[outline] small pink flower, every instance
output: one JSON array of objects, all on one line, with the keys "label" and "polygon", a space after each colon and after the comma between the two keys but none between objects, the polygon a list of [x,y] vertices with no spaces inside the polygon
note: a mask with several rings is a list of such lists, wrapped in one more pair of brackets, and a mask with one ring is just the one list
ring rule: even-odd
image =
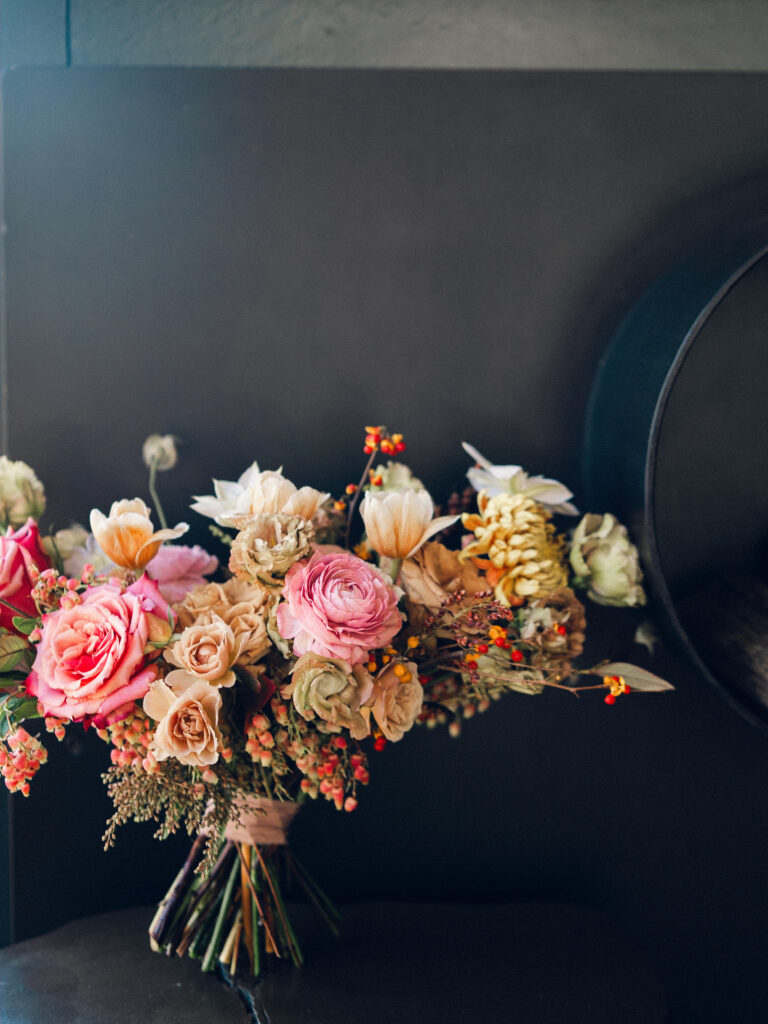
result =
[{"label": "small pink flower", "polygon": [[277,608],[277,623],[281,636],[293,640],[293,652],[298,656],[311,651],[326,657],[343,659],[353,666],[367,661],[368,651],[388,643],[401,628],[402,620],[397,608],[398,595],[387,577],[376,568],[348,552],[316,553],[307,562],[295,564],[286,575],[283,593],[284,601]]},{"label": "small pink flower", "polygon": [[14,605],[20,612],[13,611],[5,605],[0,605],[0,626],[12,629],[12,618],[20,613],[35,618],[39,613],[31,594],[35,581],[33,565],[40,571],[49,567],[49,561],[41,548],[37,524],[32,519],[28,519],[27,523],[15,532],[10,527],[4,537],[0,535],[0,597]]},{"label": "small pink flower", "polygon": [[206,584],[205,576],[215,572],[219,564],[218,559],[199,546],[163,545],[148,564],[146,570],[157,583],[161,594],[170,603],[179,603],[194,587]]},{"label": "small pink flower", "polygon": [[158,591],[156,583],[145,575],[123,591],[121,586],[110,583],[87,588],[79,604],[43,615],[42,636],[31,672],[26,681],[27,692],[38,699],[45,716],[94,724],[99,728],[123,718],[146,693],[157,673],[144,649],[149,639],[159,639],[170,632],[169,607]]}]

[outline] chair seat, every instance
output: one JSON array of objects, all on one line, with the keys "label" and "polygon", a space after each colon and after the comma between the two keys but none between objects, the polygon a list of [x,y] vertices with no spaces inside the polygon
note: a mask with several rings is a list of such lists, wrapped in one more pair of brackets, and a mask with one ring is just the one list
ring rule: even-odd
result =
[{"label": "chair seat", "polygon": [[366,903],[344,908],[345,924],[341,940],[332,939],[302,905],[295,908],[307,965],[300,971],[281,964],[242,998],[211,975],[202,975],[196,962],[151,953],[146,932],[154,908],[137,908],[79,920],[53,932],[0,951],[0,1020],[6,1024],[245,1024],[250,1017],[261,1024],[424,1024],[457,1020],[518,1024],[659,1024],[665,1019],[664,997],[649,959],[630,946],[610,918],[596,910],[559,904],[457,905]]}]

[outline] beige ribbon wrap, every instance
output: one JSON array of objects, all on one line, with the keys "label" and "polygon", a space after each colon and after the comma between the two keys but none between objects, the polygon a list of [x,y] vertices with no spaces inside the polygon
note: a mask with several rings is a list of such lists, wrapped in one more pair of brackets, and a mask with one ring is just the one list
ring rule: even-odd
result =
[{"label": "beige ribbon wrap", "polygon": [[287,845],[290,826],[300,807],[299,803],[252,797],[236,797],[234,803],[239,810],[239,820],[230,820],[227,824],[224,835],[226,839],[239,843],[254,845]]}]

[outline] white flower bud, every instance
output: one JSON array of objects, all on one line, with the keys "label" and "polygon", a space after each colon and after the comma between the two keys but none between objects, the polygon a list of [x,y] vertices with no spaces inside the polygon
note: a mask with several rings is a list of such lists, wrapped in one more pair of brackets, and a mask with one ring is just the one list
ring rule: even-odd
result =
[{"label": "white flower bud", "polygon": [[0,526],[4,530],[9,526],[16,528],[22,526],[30,517],[37,521],[45,510],[46,501],[43,486],[29,465],[22,461],[13,461],[2,455],[0,459]]},{"label": "white flower bud", "polygon": [[142,450],[143,461],[148,468],[152,468],[153,463],[157,471],[167,471],[173,468],[177,462],[176,438],[169,434],[164,435],[152,434],[145,440]]}]

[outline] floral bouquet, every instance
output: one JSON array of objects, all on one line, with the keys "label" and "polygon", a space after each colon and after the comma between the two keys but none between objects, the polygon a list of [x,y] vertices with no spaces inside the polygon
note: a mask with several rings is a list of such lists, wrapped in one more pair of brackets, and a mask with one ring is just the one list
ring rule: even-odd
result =
[{"label": "floral bouquet", "polygon": [[291,882],[302,891],[334,932],[339,919],[333,904],[288,847],[289,826],[302,802],[321,797],[352,813],[369,778],[369,756],[402,739],[415,724],[445,725],[456,736],[463,722],[509,691],[535,695],[546,689],[600,692],[608,705],[633,690],[669,690],[669,684],[641,668],[616,661],[581,667],[586,615],[576,589],[602,605],[640,607],[645,601],[637,555],[625,529],[610,515],[585,515],[570,532],[555,525],[577,515],[568,490],[554,480],[529,476],[518,466],[493,466],[470,446],[469,487],[449,497],[445,514],[437,514],[431,496],[405,465],[392,460],[406,448],[400,435],[369,426],[364,440],[367,463],[359,481],[338,498],[252,465],[236,482],[214,481],[214,494],[196,498],[191,508],[211,520],[211,532],[227,554],[228,572],[219,573],[219,559],[201,548],[177,544],[188,526],[167,527],[155,478],[177,462],[173,437],[152,435],[142,450],[160,529],[155,530],[149,507],[140,499],[115,501],[108,514],[92,510],[89,531],[78,525],[44,538],[36,525],[46,505],[42,486],[28,465],[0,459],[0,654],[0,767],[8,789],[28,795],[30,779],[47,758],[41,739],[25,728],[36,718],[59,741],[73,723],[94,728],[110,749],[111,765],[103,777],[115,808],[104,839],[110,846],[120,823],[154,819],[161,839],[183,827],[194,839],[192,850],[149,927],[153,949],[200,958],[203,968],[259,976],[271,957],[303,960],[283,895]]}]

